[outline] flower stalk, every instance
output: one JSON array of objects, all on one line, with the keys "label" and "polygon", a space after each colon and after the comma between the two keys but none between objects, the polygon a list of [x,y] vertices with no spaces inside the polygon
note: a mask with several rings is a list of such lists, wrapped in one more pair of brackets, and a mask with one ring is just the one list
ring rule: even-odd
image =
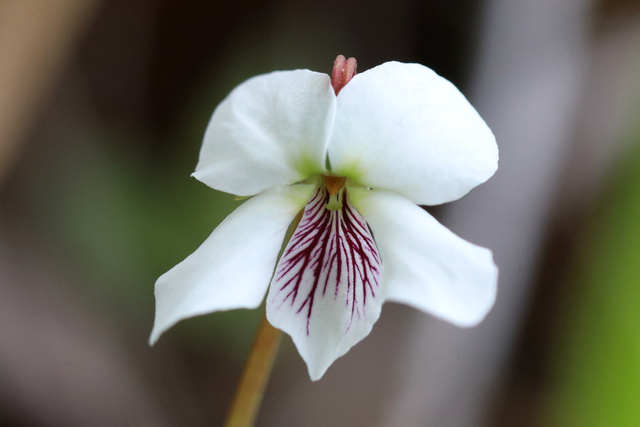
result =
[{"label": "flower stalk", "polygon": [[281,339],[282,331],[273,327],[267,320],[264,315],[242,374],[235,396],[224,425],[226,427],[253,427],[264,394]]}]

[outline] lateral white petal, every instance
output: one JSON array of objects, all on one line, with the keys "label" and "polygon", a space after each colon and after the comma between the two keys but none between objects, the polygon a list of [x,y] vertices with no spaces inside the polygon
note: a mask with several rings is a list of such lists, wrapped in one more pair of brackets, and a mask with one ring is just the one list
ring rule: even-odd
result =
[{"label": "lateral white petal", "polygon": [[423,65],[389,62],[357,75],[342,89],[337,98],[336,120],[328,152],[332,173],[349,177],[369,187],[391,190],[401,194],[418,204],[439,204],[457,199],[493,175],[497,167],[498,151],[494,136],[482,118],[453,84]]},{"label": "lateral white petal", "polygon": [[155,286],[156,306],[156,317],[150,340],[151,344],[155,343],[161,334],[182,319],[212,312],[238,308],[254,308],[260,305],[270,281],[286,231],[295,216],[304,206],[315,186],[310,185],[296,185],[289,187],[278,187],[270,189],[248,200],[228,216],[196,251],[158,279]]},{"label": "lateral white petal", "polygon": [[465,241],[437,222],[431,215],[402,196],[386,191],[355,189],[351,193],[354,204],[366,219],[372,230],[384,264],[383,284],[387,301],[401,302],[430,313],[442,319],[463,327],[474,326],[482,320],[494,304],[496,294],[498,270],[493,261],[491,251]]},{"label": "lateral white petal", "polygon": [[318,189],[305,208],[305,212],[276,269],[267,300],[267,317],[270,322],[290,335],[306,363],[312,380],[319,380],[331,364],[367,335],[378,318],[384,297],[379,286],[382,269],[376,246],[363,218],[348,201],[346,193],[342,193],[342,207],[334,212],[324,208],[330,199],[328,193],[323,187]]},{"label": "lateral white petal", "polygon": [[336,99],[328,75],[307,70],[280,71],[251,78],[234,89],[216,108],[206,131],[197,166],[193,176],[213,188],[226,192],[243,196],[256,194],[272,186],[292,184],[324,170],[328,140],[334,120]]}]

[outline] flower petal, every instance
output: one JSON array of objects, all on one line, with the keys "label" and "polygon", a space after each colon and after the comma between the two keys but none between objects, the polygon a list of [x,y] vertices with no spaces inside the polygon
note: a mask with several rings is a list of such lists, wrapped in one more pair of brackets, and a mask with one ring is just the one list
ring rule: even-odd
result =
[{"label": "flower petal", "polygon": [[328,152],[332,173],[350,178],[372,188],[387,189],[401,194],[418,204],[439,204],[457,199],[493,175],[497,167],[498,151],[494,136],[484,121],[455,86],[428,68],[418,64],[407,64],[388,62],[356,76],[342,89],[337,98],[336,120]]},{"label": "flower petal", "polygon": [[497,268],[492,259],[491,251],[465,241],[437,222],[431,215],[402,196],[382,190],[352,189],[351,194],[353,203],[366,219],[377,242],[384,265],[383,287],[386,293],[386,300],[400,302],[430,313],[442,319],[463,327],[476,325],[482,320],[494,304],[497,287]]},{"label": "flower petal", "polygon": [[287,229],[295,216],[304,206],[315,186],[309,185],[297,185],[289,187],[277,187],[266,191],[248,200],[227,217],[195,252],[158,279],[155,286],[156,304],[156,319],[150,339],[151,344],[155,343],[161,334],[180,320],[202,314],[218,311],[239,308],[254,308],[260,305],[269,283]]},{"label": "flower petal", "polygon": [[251,78],[234,89],[216,108],[206,131],[197,166],[193,176],[213,188],[222,191],[243,196],[256,194],[272,186],[293,184],[325,170],[326,149],[335,114],[335,98],[328,75],[305,70],[275,72]]},{"label": "flower petal", "polygon": [[290,335],[306,363],[312,380],[319,380],[331,364],[367,335],[378,318],[383,298],[379,288],[381,265],[376,246],[364,220],[347,199],[346,192],[341,192],[342,204],[338,211],[325,208],[330,196],[324,187],[320,187],[307,204],[305,212],[276,269],[267,300],[267,317],[270,322]]}]

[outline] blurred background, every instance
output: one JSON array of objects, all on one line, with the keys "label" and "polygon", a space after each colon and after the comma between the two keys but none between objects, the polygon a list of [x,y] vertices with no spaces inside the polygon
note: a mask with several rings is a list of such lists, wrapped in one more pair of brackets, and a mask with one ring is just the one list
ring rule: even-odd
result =
[{"label": "blurred background", "polygon": [[289,337],[284,338],[257,424],[265,426],[640,426],[640,3],[633,1],[420,0],[336,1],[289,0],[187,1],[165,0],[0,0],[0,426],[220,426],[261,315],[261,310],[218,313],[184,321],[164,335],[153,349],[146,345],[154,317],[153,287],[156,278],[192,252],[236,205],[232,196],[215,192],[189,176],[195,166],[203,133],[213,109],[234,86],[254,75],[278,69],[306,68],[329,73],[336,54],[357,57],[360,72],[389,60],[423,63],[453,82],[467,95],[494,131],[501,151],[500,169],[494,177],[461,200],[433,210],[441,222],[466,239],[492,249],[501,272],[496,306],[480,327],[462,330],[404,306],[387,304],[371,335],[336,362],[321,381],[312,383]]}]

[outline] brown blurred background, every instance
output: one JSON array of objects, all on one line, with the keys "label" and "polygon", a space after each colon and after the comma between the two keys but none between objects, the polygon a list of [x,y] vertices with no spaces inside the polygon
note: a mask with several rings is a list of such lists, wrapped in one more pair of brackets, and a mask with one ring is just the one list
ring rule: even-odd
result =
[{"label": "brown blurred background", "polygon": [[470,99],[494,131],[501,151],[500,170],[492,179],[460,201],[433,210],[441,221],[461,236],[493,250],[500,270],[498,302],[484,323],[465,331],[403,306],[388,304],[370,336],[337,361],[320,382],[312,383],[290,339],[284,339],[257,423],[264,426],[640,426],[640,5],[633,1],[541,0],[381,1],[242,0],[235,2],[156,0],[0,0],[0,426],[220,426],[261,314],[260,310],[218,313],[182,322],[150,349],[147,344],[154,313],[153,285],[157,277],[192,252],[234,207],[233,196],[217,193],[191,178],[206,123],[218,102],[236,85],[254,75],[278,69],[307,68],[328,73],[337,54],[357,57],[360,71],[390,60],[423,63],[455,83]]}]

